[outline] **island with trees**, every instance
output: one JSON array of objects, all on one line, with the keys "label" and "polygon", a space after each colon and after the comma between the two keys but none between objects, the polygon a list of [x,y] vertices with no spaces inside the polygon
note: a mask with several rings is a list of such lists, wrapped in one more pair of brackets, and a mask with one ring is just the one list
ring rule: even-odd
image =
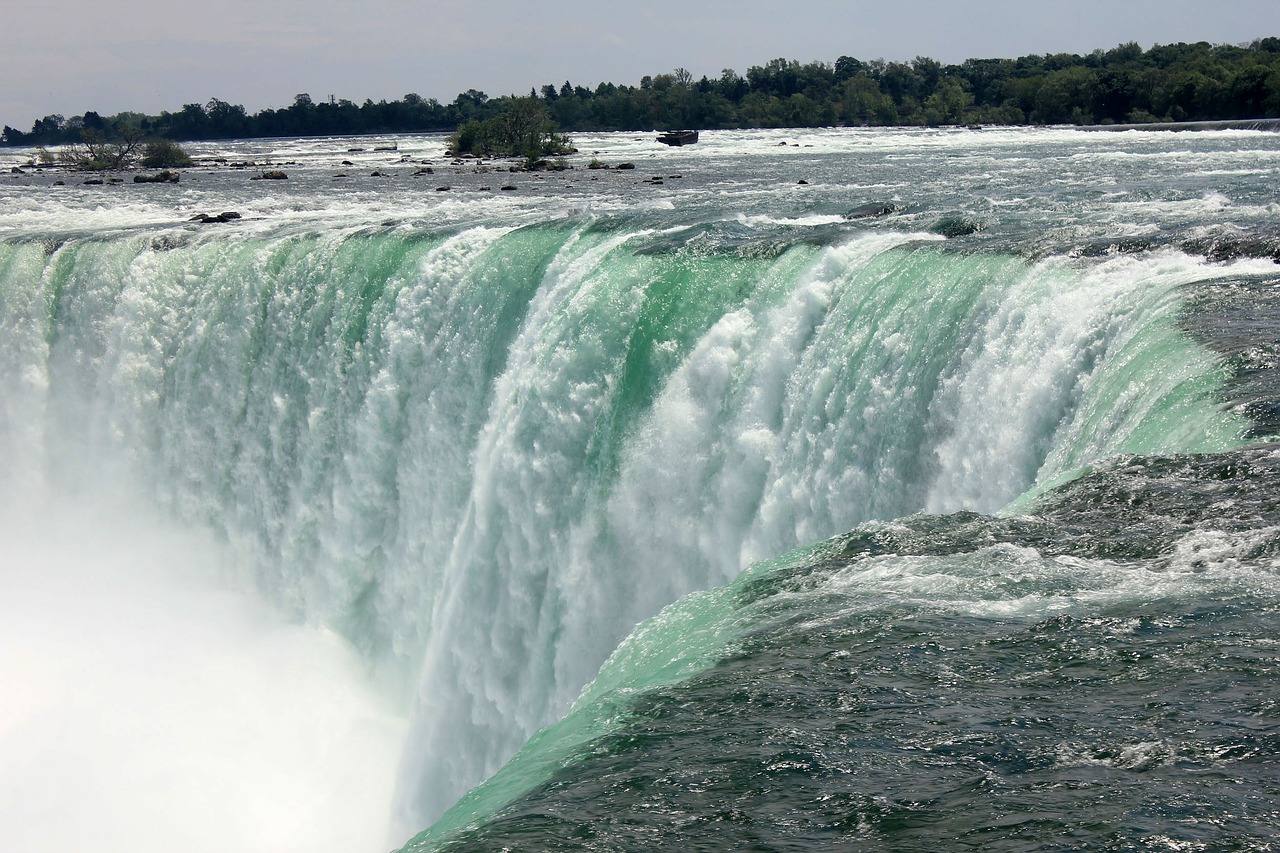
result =
[{"label": "island with trees", "polygon": [[[833,63],[774,59],[741,75],[727,68],[717,78],[696,78],[685,69],[645,77],[636,85],[544,85],[527,95],[492,97],[471,88],[447,104],[411,93],[395,101],[355,102],[331,96],[319,102],[302,93],[287,107],[249,114],[244,107],[216,99],[153,116],[129,112],[107,117],[90,110],[80,116],[47,115],[26,132],[4,125],[0,144],[12,146],[117,145],[133,140],[198,140],[453,131],[457,150],[496,153],[505,146],[501,138],[513,133],[520,138],[511,154],[529,155],[536,146],[545,155],[568,145],[559,132],[705,128],[1071,124],[1100,125],[1280,118],[1280,37],[1267,37],[1246,45],[1213,45],[1205,42],[1158,45],[1146,50],[1133,42],[1086,54],[1029,55],[1014,59],[972,59],[948,66],[924,56],[905,62],[838,57]],[[537,127],[512,127],[513,116]]]}]

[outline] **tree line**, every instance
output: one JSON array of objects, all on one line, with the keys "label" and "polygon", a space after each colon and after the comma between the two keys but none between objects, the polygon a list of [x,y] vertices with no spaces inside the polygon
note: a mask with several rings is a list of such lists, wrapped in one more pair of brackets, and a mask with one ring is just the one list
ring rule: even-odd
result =
[{"label": "tree line", "polygon": [[[924,56],[905,62],[838,57],[834,63],[777,59],[749,68],[744,76],[726,68],[717,78],[696,78],[684,68],[642,78],[637,86],[600,83],[594,89],[566,82],[532,89],[528,95],[541,101],[558,127],[565,131],[651,130],[657,128],[720,128],[996,124],[1098,124],[1272,118],[1280,117],[1280,38],[1267,37],[1242,46],[1202,43],[1157,45],[1146,51],[1133,42],[1086,54],[1029,55],[1016,59],[971,59],[949,66]],[[52,114],[36,121],[28,133],[4,125],[0,144],[22,146],[67,144],[129,132],[183,141],[240,138],[453,131],[469,123],[495,120],[518,96],[491,97],[472,88],[446,104],[410,92],[398,100],[356,103],[331,96],[319,102],[302,93],[287,107],[249,114],[244,107],[216,99],[153,116],[130,112],[104,117],[93,111],[68,118]]]}]

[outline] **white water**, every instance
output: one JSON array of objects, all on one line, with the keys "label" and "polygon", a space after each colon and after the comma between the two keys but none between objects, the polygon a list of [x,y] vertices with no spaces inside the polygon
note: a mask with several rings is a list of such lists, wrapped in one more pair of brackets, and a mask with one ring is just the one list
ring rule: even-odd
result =
[{"label": "white water", "polygon": [[384,850],[391,843],[387,808],[394,782],[392,770],[406,729],[403,715],[344,639],[327,630],[287,623],[273,609],[229,585],[219,547],[205,536],[171,527],[145,509],[109,495],[43,500],[31,493],[6,496],[0,521],[0,684],[0,849],[17,853],[64,853],[78,848],[113,853],[260,851],[310,853]]}]

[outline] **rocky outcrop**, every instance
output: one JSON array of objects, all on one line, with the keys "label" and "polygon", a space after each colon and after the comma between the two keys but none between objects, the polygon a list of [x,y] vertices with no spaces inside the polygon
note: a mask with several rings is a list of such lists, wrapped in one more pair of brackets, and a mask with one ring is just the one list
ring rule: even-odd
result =
[{"label": "rocky outcrop", "polygon": [[188,221],[206,224],[221,223],[225,223],[242,218],[240,213],[232,211],[228,211],[215,215],[204,213],[197,214],[191,217]]},{"label": "rocky outcrop", "polygon": [[180,175],[177,171],[163,170],[154,174],[138,174],[133,177],[133,183],[178,183],[180,179]]},{"label": "rocky outcrop", "polygon": [[865,204],[851,210],[845,214],[844,219],[851,220],[883,216],[902,211],[904,207],[896,202],[874,202]]},{"label": "rocky outcrop", "polygon": [[984,230],[986,223],[979,219],[959,214],[943,216],[931,226],[930,231],[949,238],[953,238],[971,235]]}]

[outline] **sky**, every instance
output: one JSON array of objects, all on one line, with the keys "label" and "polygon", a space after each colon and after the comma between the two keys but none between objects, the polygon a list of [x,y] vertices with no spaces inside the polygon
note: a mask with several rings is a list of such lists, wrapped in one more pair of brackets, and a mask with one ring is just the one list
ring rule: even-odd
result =
[{"label": "sky", "polygon": [[171,0],[0,0],[0,122],[24,131],[44,115],[116,114],[125,110],[153,114],[216,98],[245,106],[250,113],[291,104],[299,92],[316,99],[395,100],[410,92],[447,103],[472,87],[495,97],[568,82],[593,88],[600,82],[637,85],[641,77],[686,68],[696,77],[761,65],[774,58],[832,62],[839,56],[906,61],[921,55],[949,63],[971,58],[1012,57],[1035,53],[1083,53],[1132,41],[1144,47],[1183,41],[1237,44],[1280,34],[1280,3],[1275,0],[710,0],[543,0],[209,0],[181,4]]}]

